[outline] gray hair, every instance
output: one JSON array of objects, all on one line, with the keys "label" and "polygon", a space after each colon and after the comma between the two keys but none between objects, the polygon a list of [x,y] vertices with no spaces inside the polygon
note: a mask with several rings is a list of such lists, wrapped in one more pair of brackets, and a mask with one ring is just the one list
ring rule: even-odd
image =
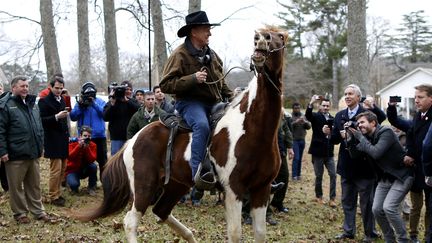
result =
[{"label": "gray hair", "polygon": [[358,97],[362,97],[362,93],[360,87],[358,85],[354,84],[351,84],[347,86],[346,89],[348,88],[352,88],[358,96]]}]

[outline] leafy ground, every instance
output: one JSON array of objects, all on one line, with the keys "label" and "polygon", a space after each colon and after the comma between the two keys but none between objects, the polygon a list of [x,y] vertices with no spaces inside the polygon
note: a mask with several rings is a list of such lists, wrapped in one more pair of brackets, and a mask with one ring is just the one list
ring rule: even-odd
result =
[{"label": "leafy ground", "polygon": [[[69,209],[76,210],[90,207],[102,199],[102,189],[98,190],[96,197],[91,197],[84,190],[78,195],[72,195],[65,189],[63,194],[67,201],[66,208],[61,208],[45,203],[46,211],[54,218],[52,223],[46,224],[33,220],[29,225],[19,225],[13,220],[8,202],[8,195],[4,193],[0,199],[0,242],[127,242],[123,231],[122,220],[126,210],[115,216],[87,223],[79,222],[68,217]],[[285,204],[289,209],[289,214],[274,214],[275,219],[280,223],[276,226],[267,226],[267,242],[336,242],[333,237],[341,232],[342,218],[342,210],[339,204],[337,208],[331,208],[327,205],[321,205],[314,202],[313,175],[313,168],[310,162],[310,155],[305,153],[303,164],[302,181],[290,182]],[[188,202],[177,206],[173,212],[176,217],[193,231],[196,239],[200,242],[226,242],[226,224],[224,218],[224,207],[216,204],[217,196],[206,194],[203,199],[201,206],[195,207]],[[155,216],[149,210],[142,219],[138,230],[140,242],[185,242],[177,236],[165,224],[158,224]],[[42,160],[41,165],[43,194],[47,195],[48,161]],[[243,229],[243,242],[253,242],[253,234],[251,226],[245,225]],[[362,237],[361,219],[358,214],[357,227],[357,239],[349,242],[359,242]],[[328,201],[328,177],[325,173],[324,180],[324,192],[326,201]],[[337,194],[340,198],[339,176]],[[420,231],[423,232],[423,224]]]}]

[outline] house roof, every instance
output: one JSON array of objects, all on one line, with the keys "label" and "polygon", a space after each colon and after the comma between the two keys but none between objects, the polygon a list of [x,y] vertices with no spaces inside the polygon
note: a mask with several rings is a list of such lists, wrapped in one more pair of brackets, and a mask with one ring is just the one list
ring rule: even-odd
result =
[{"label": "house roof", "polygon": [[376,95],[381,95],[381,93],[402,82],[409,77],[419,72],[424,72],[431,76],[432,78],[432,69],[428,68],[426,68],[418,67],[407,74],[401,77],[395,81],[394,81],[382,89],[377,92],[376,91]]}]

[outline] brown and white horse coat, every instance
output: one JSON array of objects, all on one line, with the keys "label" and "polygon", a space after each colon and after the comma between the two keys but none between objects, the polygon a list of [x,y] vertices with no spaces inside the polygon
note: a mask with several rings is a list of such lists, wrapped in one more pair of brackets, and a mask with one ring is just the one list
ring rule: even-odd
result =
[{"label": "brown and white horse coat", "polygon": [[[252,58],[257,70],[256,76],[249,84],[247,89],[237,96],[227,109],[226,113],[218,123],[211,139],[209,154],[215,166],[219,180],[226,193],[225,202],[228,242],[241,242],[241,216],[242,200],[247,193],[250,197],[251,213],[256,242],[264,242],[266,229],[265,215],[270,193],[270,184],[277,175],[280,165],[280,158],[277,145],[277,136],[281,107],[283,52],[287,38],[286,33],[274,28],[258,30],[255,35],[255,49]],[[190,169],[188,162],[191,156],[191,133],[179,132],[175,139],[173,147],[170,181],[164,186],[164,166],[169,130],[159,122],[154,122],[141,129],[107,164],[103,175],[104,199],[100,207],[77,217],[83,220],[90,220],[118,212],[127,205],[130,196],[132,200],[132,207],[123,220],[128,242],[137,242],[136,231],[140,219],[150,205],[154,203],[152,211],[188,242],[196,242],[191,231],[177,220],[170,212],[184,194],[188,192],[193,185]]]}]

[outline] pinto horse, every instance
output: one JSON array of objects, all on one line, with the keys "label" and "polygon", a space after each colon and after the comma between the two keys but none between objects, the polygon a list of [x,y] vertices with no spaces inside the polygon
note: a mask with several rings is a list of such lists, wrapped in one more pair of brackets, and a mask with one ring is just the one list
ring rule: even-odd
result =
[{"label": "pinto horse", "polygon": [[[242,199],[249,194],[255,242],[264,242],[266,229],[265,214],[270,195],[271,183],[277,175],[280,165],[280,157],[277,146],[277,133],[282,105],[281,98],[284,50],[287,39],[287,33],[274,27],[267,27],[256,31],[254,39],[254,52],[251,58],[255,67],[255,77],[250,82],[247,89],[235,98],[228,107],[225,114],[218,123],[212,136],[209,148],[209,154],[217,172],[218,178],[226,193],[225,202],[228,242],[241,242],[241,219]],[[188,242],[196,242],[191,230],[178,221],[171,213],[174,206],[190,189],[193,185],[190,167],[188,163],[191,156],[191,132],[179,132],[174,141],[172,154],[171,175],[168,184],[164,185],[165,174],[164,163],[169,135],[169,131],[161,122],[154,122],[141,129],[119,152],[112,157],[105,167],[102,179],[104,194],[103,201],[99,207],[82,215],[74,215],[81,220],[91,220],[119,212],[132,200],[132,206],[124,218],[124,226],[128,242],[137,242],[137,227],[140,219],[148,207],[154,204],[152,212]]]}]

